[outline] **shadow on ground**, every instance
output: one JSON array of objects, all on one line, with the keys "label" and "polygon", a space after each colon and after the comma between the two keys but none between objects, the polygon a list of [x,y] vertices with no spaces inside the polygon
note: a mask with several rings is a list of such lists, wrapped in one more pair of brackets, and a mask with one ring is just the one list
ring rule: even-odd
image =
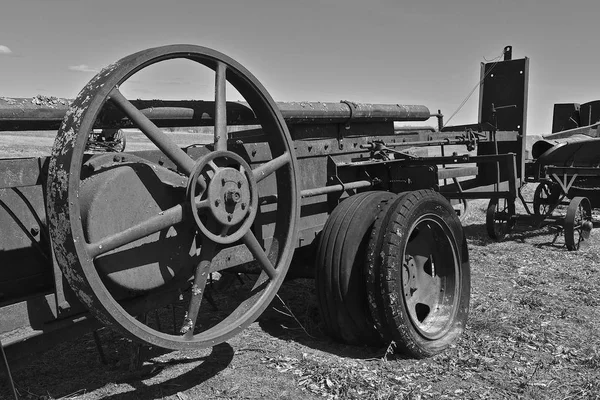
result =
[{"label": "shadow on ground", "polygon": [[[99,391],[111,383],[118,384],[126,383],[131,389],[126,392],[113,394],[101,398],[114,400],[135,399],[156,399],[182,392],[210,379],[226,368],[232,361],[235,352],[227,342],[213,347],[209,354],[187,358],[176,352],[155,348],[144,348],[140,361],[143,365],[130,369],[132,350],[139,347],[124,339],[111,337],[105,339],[108,365],[102,364],[93,345],[93,339],[67,342],[62,343],[57,347],[41,355],[31,362],[12,371],[14,381],[21,398],[69,398],[90,392]],[[0,374],[0,398],[12,398],[6,377]],[[184,373],[177,373],[172,379],[162,380],[159,376],[167,367],[185,369]],[[199,364],[188,371],[184,366],[197,362]],[[108,343],[109,339],[115,342]]]},{"label": "shadow on ground", "polygon": [[[224,370],[232,361],[234,354],[232,347],[228,343],[223,343],[212,348],[212,352],[208,356],[191,359],[176,359],[165,362],[155,362],[151,361],[139,371],[134,372],[130,375],[121,379],[116,383],[127,383],[134,388],[134,391],[116,394],[102,398],[112,400],[122,400],[135,398],[144,399],[157,399],[173,395],[179,392],[183,392],[208,380]],[[157,374],[167,366],[178,365],[189,363],[197,362],[202,360],[202,363],[187,372],[170,379],[153,384],[146,384],[144,381]]]},{"label": "shadow on ground", "polygon": [[375,347],[348,345],[334,341],[325,333],[318,309],[314,279],[299,279],[286,282],[279,291],[279,296],[275,298],[271,304],[258,320],[260,328],[271,336],[284,340],[292,340],[304,346],[339,356],[360,359],[382,358],[386,352],[386,347]]}]

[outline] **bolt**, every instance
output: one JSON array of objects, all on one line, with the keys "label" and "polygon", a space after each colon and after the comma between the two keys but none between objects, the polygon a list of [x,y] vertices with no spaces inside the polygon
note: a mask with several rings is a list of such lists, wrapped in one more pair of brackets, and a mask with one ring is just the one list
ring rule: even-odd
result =
[{"label": "bolt", "polygon": [[30,231],[33,236],[37,236],[39,233],[39,228],[37,227],[32,227]]},{"label": "bolt", "polygon": [[216,199],[215,202],[215,206],[218,207],[219,207],[220,203],[219,199]]},{"label": "bolt", "polygon": [[244,210],[245,210],[246,206],[246,204],[244,203],[241,204],[241,209]]},{"label": "bolt", "polygon": [[242,183],[240,180],[237,185],[238,185],[238,188],[241,188],[242,187]]},{"label": "bolt", "polygon": [[225,186],[226,182],[225,179],[222,179],[222,186]]},{"label": "bolt", "polygon": [[241,195],[239,192],[230,190],[225,193],[224,199],[227,204],[232,206],[239,202],[241,199]]},{"label": "bolt", "polygon": [[227,218],[230,223],[232,219],[232,215],[230,213]]}]

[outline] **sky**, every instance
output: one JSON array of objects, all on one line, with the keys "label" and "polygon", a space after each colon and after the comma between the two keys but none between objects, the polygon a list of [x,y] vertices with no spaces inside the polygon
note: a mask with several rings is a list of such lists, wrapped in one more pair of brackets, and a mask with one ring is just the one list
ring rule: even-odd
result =
[{"label": "sky", "polygon": [[[146,48],[178,43],[195,44],[219,50],[241,63],[259,79],[276,101],[350,101],[370,103],[423,104],[433,112],[439,109],[447,116],[452,115],[480,79],[480,63],[498,57],[506,45],[513,45],[513,58],[530,57],[528,134],[550,134],[553,103],[582,103],[600,99],[600,51],[596,43],[600,30],[600,0],[437,0],[293,0],[228,0],[212,1],[188,0],[0,0],[0,97],[28,97],[40,95],[73,98],[99,69],[127,55]],[[132,81],[127,95],[138,98],[190,98],[201,92],[210,93],[210,83],[188,66],[172,62]],[[478,91],[452,120],[452,124],[475,123],[478,115]]]}]

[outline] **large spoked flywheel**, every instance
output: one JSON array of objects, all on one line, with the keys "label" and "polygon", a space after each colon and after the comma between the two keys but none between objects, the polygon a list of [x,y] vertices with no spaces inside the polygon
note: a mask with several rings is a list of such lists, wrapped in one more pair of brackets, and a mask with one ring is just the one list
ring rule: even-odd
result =
[{"label": "large spoked flywheel", "polygon": [[[285,277],[293,253],[299,209],[295,158],[292,141],[283,118],[274,101],[255,77],[236,61],[211,49],[190,45],[173,45],[145,50],[121,59],[98,73],[77,96],[66,115],[54,144],[48,172],[47,212],[54,251],[60,268],[78,297],[98,319],[116,328],[126,335],[164,348],[183,349],[213,346],[228,339],[252,323],[273,299]],[[215,72],[214,141],[202,155],[193,158],[120,92],[121,86],[138,72],[154,64],[173,59],[186,59]],[[161,162],[126,154],[95,156],[86,155],[86,143],[105,106],[116,108],[152,142],[161,155]],[[228,138],[226,84],[231,84],[247,102],[262,127],[271,156],[269,161],[251,166],[246,157],[233,151]],[[229,290],[236,295],[222,301],[211,289],[214,279],[237,276],[238,270],[227,273],[235,263],[214,265],[219,253],[235,245],[252,258],[255,273],[233,281],[246,281],[246,288]],[[255,226],[260,193],[266,186],[277,194],[278,203],[268,235]],[[173,304],[167,318],[158,309],[174,292],[177,305]],[[148,315],[156,305],[157,311]]]}]

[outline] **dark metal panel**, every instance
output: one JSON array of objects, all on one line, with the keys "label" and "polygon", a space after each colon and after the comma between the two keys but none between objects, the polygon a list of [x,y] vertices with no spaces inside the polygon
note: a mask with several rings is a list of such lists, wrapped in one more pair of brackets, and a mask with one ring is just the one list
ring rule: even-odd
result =
[{"label": "dark metal panel", "polygon": [[[498,154],[515,153],[517,157],[517,176],[523,180],[524,168],[528,86],[529,66],[529,58],[482,64],[482,80],[479,117],[479,124],[488,124],[500,131],[515,131],[519,134],[515,142],[499,142],[497,148]],[[479,176],[481,186],[497,181],[497,171],[495,165],[481,165]],[[478,148],[478,155],[494,154],[496,150],[494,143],[482,143]],[[510,173],[504,168],[500,168],[500,181],[510,180]]]},{"label": "dark metal panel", "polygon": [[553,114],[552,133],[559,132],[576,128],[581,126],[580,117],[580,104],[574,103],[567,103],[563,104],[554,104]]},{"label": "dark metal panel", "polygon": [[46,178],[48,163],[49,160],[46,156],[41,158],[24,158],[0,159],[0,188],[4,188],[30,186],[40,185],[44,183]]},{"label": "dark metal panel", "polygon": [[594,124],[600,120],[600,100],[596,100],[588,103],[581,104],[580,113],[580,122],[581,126],[584,126]]},{"label": "dark metal panel", "polygon": [[488,123],[502,131],[518,131],[522,136],[526,130],[528,76],[529,58],[484,64],[482,80],[482,95],[479,113],[479,123]]},{"label": "dark metal panel", "polygon": [[49,290],[53,284],[51,259],[47,234],[43,192],[41,186],[31,186],[22,188],[0,189],[0,303],[9,302],[18,297],[31,295],[44,290]]}]

